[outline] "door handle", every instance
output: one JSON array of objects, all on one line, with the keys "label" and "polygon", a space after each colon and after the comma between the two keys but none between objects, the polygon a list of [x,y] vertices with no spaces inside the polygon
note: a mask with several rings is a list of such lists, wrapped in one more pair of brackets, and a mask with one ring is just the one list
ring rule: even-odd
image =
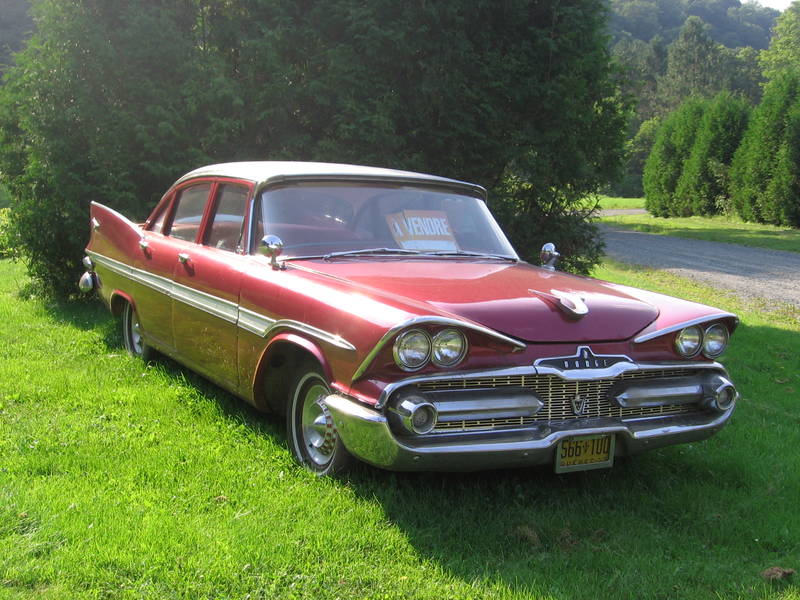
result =
[{"label": "door handle", "polygon": [[190,258],[189,254],[183,253],[179,253],[178,256],[178,260],[181,264],[185,264],[189,262]]},{"label": "door handle", "polygon": [[139,241],[139,246],[142,251],[147,251],[149,247],[149,241],[143,239]]}]

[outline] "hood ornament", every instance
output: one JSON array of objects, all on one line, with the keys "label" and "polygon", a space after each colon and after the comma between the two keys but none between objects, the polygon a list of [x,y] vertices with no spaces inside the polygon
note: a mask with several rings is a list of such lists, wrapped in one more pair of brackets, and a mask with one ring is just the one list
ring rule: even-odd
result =
[{"label": "hood ornament", "polygon": [[550,294],[529,288],[529,292],[541,298],[551,305],[559,309],[567,316],[574,319],[579,319],[585,316],[589,313],[589,308],[585,302],[584,298],[572,293],[564,292],[556,290],[550,290]]}]

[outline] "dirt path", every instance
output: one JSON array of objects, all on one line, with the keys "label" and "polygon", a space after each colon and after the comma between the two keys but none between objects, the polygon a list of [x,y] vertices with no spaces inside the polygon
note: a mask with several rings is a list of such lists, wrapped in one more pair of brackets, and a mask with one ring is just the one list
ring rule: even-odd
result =
[{"label": "dirt path", "polygon": [[742,297],[763,298],[800,307],[800,253],[752,248],[730,244],[636,232],[599,224],[606,244],[606,254],[618,261],[666,270],[710,284],[721,289],[727,289]]}]

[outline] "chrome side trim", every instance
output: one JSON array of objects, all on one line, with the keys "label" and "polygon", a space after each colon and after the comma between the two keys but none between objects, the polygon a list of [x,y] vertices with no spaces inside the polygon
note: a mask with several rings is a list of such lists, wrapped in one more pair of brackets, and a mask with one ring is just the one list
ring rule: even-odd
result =
[{"label": "chrome side trim", "polygon": [[280,329],[291,329],[318,339],[335,346],[350,351],[356,351],[355,346],[340,336],[299,321],[285,319],[277,320],[241,307],[235,303],[175,282],[165,277],[152,274],[101,255],[95,252],[87,251],[97,264],[105,267],[114,272],[153,289],[171,298],[215,316],[261,337],[266,337]]},{"label": "chrome side trim", "polygon": [[739,320],[737,316],[731,313],[718,313],[718,314],[697,318],[639,336],[634,339],[634,343],[642,343],[653,339],[682,329],[689,326],[698,325],[712,321],[728,318],[733,318],[737,324]]},{"label": "chrome side trim", "polygon": [[343,349],[351,351],[355,351],[356,347],[352,344],[340,336],[298,321],[281,319],[275,322],[269,333],[276,329],[286,328],[301,332],[326,342]]},{"label": "chrome side trim", "polygon": [[590,369],[563,371],[550,367],[514,367],[502,369],[481,371],[463,371],[444,374],[433,374],[411,377],[388,384],[382,391],[375,408],[379,410],[383,408],[391,395],[398,389],[405,386],[431,381],[474,379],[489,377],[530,376],[552,374],[569,381],[579,381],[597,379],[613,378],[630,371],[688,369],[699,369],[718,370],[727,373],[722,364],[715,362],[708,363],[678,362],[652,363],[626,363],[614,364],[606,369]]},{"label": "chrome side trim", "polygon": [[239,327],[264,338],[270,330],[275,324],[277,320],[244,308],[238,307],[238,323]]},{"label": "chrome side trim", "polygon": [[514,347],[514,352],[523,350],[528,346],[524,343],[483,326],[452,318],[433,316],[412,317],[394,326],[384,335],[367,355],[353,375],[352,381],[358,380],[364,373],[378,354],[401,330],[415,326],[426,325],[437,325],[450,326],[473,331],[486,335]]},{"label": "chrome side trim", "polygon": [[230,323],[236,324],[238,320],[238,305],[233,302],[219,298],[209,294],[178,284],[173,284],[173,298],[197,309],[208,313]]}]

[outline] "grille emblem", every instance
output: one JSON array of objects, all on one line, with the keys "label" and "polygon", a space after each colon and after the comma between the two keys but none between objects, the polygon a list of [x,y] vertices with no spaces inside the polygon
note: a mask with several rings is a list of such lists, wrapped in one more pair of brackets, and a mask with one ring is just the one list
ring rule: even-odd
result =
[{"label": "grille emblem", "polygon": [[587,398],[581,398],[578,394],[572,399],[571,403],[573,411],[576,416],[581,416],[585,415],[587,406]]},{"label": "grille emblem", "polygon": [[589,369],[606,369],[618,363],[632,362],[629,357],[622,355],[595,355],[588,346],[580,346],[575,355],[569,356],[545,358],[539,359],[534,362],[534,366],[545,366],[552,367],[561,371]]}]

